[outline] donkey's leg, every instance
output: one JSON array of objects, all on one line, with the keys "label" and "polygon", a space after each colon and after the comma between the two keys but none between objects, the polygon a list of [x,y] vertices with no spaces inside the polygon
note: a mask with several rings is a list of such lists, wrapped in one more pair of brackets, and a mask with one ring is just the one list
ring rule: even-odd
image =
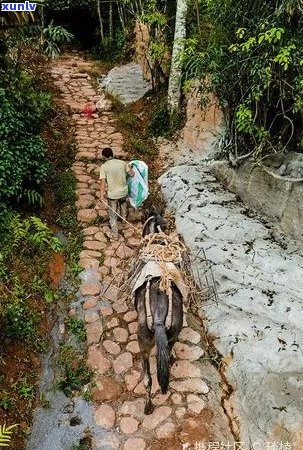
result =
[{"label": "donkey's leg", "polygon": [[146,289],[144,285],[144,288],[139,289],[137,293],[136,292],[135,304],[138,315],[138,342],[140,349],[141,353],[144,378],[143,380],[146,392],[146,401],[144,413],[147,414],[151,414],[153,411],[153,406],[151,400],[151,394],[152,380],[150,372],[149,356],[152,348],[154,344],[154,335],[148,327],[147,324],[146,314],[145,297]]},{"label": "donkey's leg", "polygon": [[142,352],[142,347],[140,346],[142,354],[142,361],[144,376],[144,380],[143,378],[144,385],[146,392],[146,400],[144,412],[146,414],[150,414],[153,412],[154,408],[152,404],[151,397],[152,380],[150,370],[149,356],[150,356],[151,349],[153,345],[148,346],[146,340],[144,344],[145,349]]},{"label": "donkey's leg", "polygon": [[170,327],[167,331],[167,334],[169,350],[171,353],[173,346],[177,340],[183,325],[183,301],[182,296],[179,290],[173,285],[172,288],[173,292],[172,313],[172,322]]},{"label": "donkey's leg", "polygon": [[151,400],[151,396],[152,380],[150,370],[150,364],[149,360],[150,354],[154,344],[154,336],[147,326],[146,322],[141,324],[139,321],[138,328],[138,343],[140,348],[142,360],[143,372],[143,381],[146,392],[146,401],[144,413],[147,414],[151,414],[154,410]]}]

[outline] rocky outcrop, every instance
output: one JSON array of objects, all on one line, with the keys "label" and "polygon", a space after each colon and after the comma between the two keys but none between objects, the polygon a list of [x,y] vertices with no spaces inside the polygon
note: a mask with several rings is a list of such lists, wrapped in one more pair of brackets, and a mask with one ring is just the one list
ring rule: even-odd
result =
[{"label": "rocky outcrop", "polygon": [[231,396],[222,400],[235,432],[240,431],[240,438],[246,445],[240,448],[264,449],[276,442],[282,448],[301,450],[300,439],[303,416],[303,359],[302,355],[303,339],[303,327],[301,318],[303,313],[303,257],[296,253],[297,243],[281,236],[275,241],[273,227],[262,218],[255,215],[231,193],[224,189],[201,160],[192,155],[187,159],[183,157],[179,165],[168,170],[161,178],[162,189],[169,208],[175,213],[177,230],[182,234],[195,260],[195,273],[203,273],[205,263],[196,257],[203,248],[212,267],[218,293],[218,302],[211,300],[202,305],[200,313],[215,350],[221,355],[223,379],[228,379],[233,389]]},{"label": "rocky outcrop", "polygon": [[140,64],[130,63],[122,66],[116,67],[109,71],[107,75],[101,82],[101,87],[107,91],[107,92],[116,97],[124,104],[128,104],[138,100],[143,97],[145,93],[151,89],[150,83],[143,78],[143,73]]}]

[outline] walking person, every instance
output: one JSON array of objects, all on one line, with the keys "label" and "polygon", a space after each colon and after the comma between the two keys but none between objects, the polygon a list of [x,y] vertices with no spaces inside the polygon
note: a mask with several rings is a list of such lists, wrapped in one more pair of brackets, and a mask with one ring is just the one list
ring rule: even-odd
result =
[{"label": "walking person", "polygon": [[111,148],[107,147],[102,150],[102,156],[107,160],[100,168],[100,200],[108,205],[108,212],[110,225],[113,239],[118,239],[119,234],[118,233],[117,213],[126,219],[127,211],[127,200],[128,194],[127,175],[133,176],[134,172],[131,165],[122,160],[114,158],[113,152]]}]

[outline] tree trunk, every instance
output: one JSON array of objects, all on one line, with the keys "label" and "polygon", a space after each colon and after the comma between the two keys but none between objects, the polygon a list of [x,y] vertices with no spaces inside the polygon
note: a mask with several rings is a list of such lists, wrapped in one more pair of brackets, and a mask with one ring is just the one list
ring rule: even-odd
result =
[{"label": "tree trunk", "polygon": [[105,40],[104,39],[103,22],[101,12],[101,0],[97,0],[97,11],[99,20],[100,32],[101,41]]},{"label": "tree trunk", "polygon": [[117,6],[120,22],[123,30],[124,32],[126,28],[125,24],[124,13],[124,4],[120,5],[119,1],[117,4]]},{"label": "tree trunk", "polygon": [[109,36],[112,41],[113,39],[113,2],[111,1],[109,5]]},{"label": "tree trunk", "polygon": [[180,54],[184,49],[184,40],[186,36],[186,20],[188,5],[188,0],[177,0],[177,5],[176,18],[174,40],[170,73],[168,93],[168,107],[172,116],[177,110],[180,104],[181,92],[182,63],[180,60]]}]

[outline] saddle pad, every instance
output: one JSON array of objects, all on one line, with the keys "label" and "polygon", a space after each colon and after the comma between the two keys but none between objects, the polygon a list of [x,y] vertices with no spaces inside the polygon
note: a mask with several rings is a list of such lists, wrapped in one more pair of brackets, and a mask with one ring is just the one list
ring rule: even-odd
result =
[{"label": "saddle pad", "polygon": [[169,275],[169,279],[176,285],[181,293],[184,302],[186,302],[188,294],[188,289],[185,283],[180,271],[175,264],[167,262],[161,263],[154,261],[147,261],[144,266],[138,275],[134,282],[134,287],[133,285],[132,291],[133,297],[135,292],[139,288],[146,282],[148,278],[156,278],[162,276],[163,270],[162,268],[165,264],[165,272]]}]

